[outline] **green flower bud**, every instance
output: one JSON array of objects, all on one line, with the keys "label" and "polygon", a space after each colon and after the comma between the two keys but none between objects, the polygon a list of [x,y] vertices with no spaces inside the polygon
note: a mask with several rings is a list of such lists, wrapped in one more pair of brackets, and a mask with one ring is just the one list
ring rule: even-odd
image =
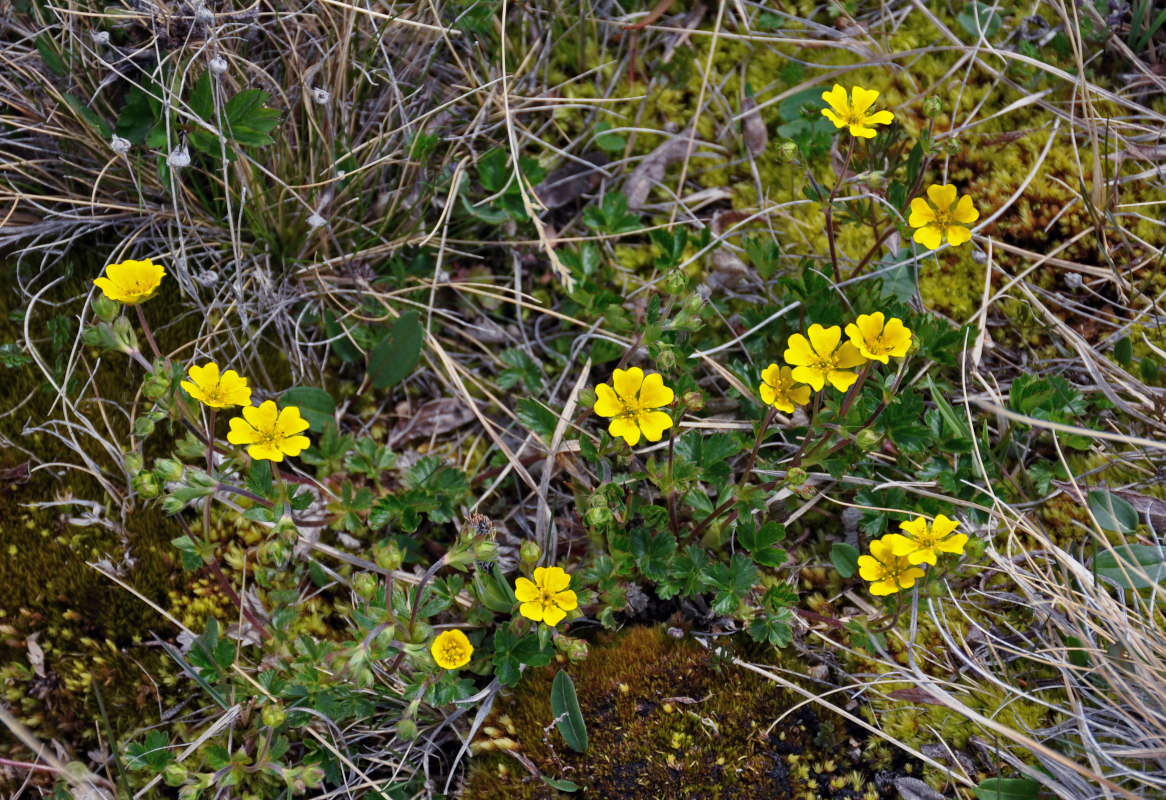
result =
[{"label": "green flower bud", "polygon": [[168,786],[175,787],[183,785],[187,779],[187,771],[185,767],[179,763],[175,762],[170,762],[165,768],[162,773],[163,780]]},{"label": "green flower bud", "polygon": [[799,155],[798,145],[791,140],[787,140],[778,147],[777,157],[779,163],[786,164],[795,162]]},{"label": "green flower bud", "polygon": [[520,547],[520,559],[523,564],[528,567],[532,566],[538,561],[542,554],[541,548],[538,543],[532,540],[524,540]]},{"label": "green flower bud", "polygon": [[931,95],[924,101],[923,110],[925,116],[933,119],[937,117],[942,113],[944,106],[943,100],[939,96]]},{"label": "green flower bud", "polygon": [[867,174],[866,181],[867,185],[874,191],[878,191],[884,188],[889,184],[884,171],[871,171]]},{"label": "green flower bud", "polygon": [[275,568],[282,568],[288,564],[293,554],[293,547],[277,537],[264,542],[259,546],[258,555],[261,563]]},{"label": "green flower bud", "polygon": [[106,323],[111,323],[117,316],[120,311],[120,304],[108,298],[103,293],[95,298],[92,304],[92,308],[96,317]]},{"label": "green flower bud", "polygon": [[942,146],[945,152],[950,155],[958,155],[962,150],[962,144],[958,139],[952,138],[944,139]]},{"label": "green flower bud", "polygon": [[603,507],[589,508],[585,514],[585,520],[588,525],[595,527],[601,526],[607,524],[612,521],[614,517],[609,508]]},{"label": "green flower bud", "polygon": [[496,558],[497,552],[497,547],[495,542],[489,538],[482,538],[474,541],[472,548],[472,553],[475,559],[480,562],[487,562],[492,561]]},{"label": "green flower bud", "polygon": [[312,764],[303,768],[300,778],[305,785],[310,788],[318,788],[322,783],[325,777],[323,769],[319,765]]},{"label": "green flower bud", "polygon": [[671,347],[661,347],[656,355],[657,366],[663,371],[670,371],[676,366],[676,356]]},{"label": "green flower bud", "polygon": [[146,471],[142,471],[132,478],[131,484],[136,492],[142,497],[148,499],[158,496],[161,490],[161,485],[152,472]]},{"label": "green flower bud", "polygon": [[688,287],[688,277],[681,270],[674,270],[666,275],[663,282],[663,287],[664,291],[670,294],[680,294]]},{"label": "green flower bud", "polygon": [[159,374],[155,373],[148,378],[143,384],[142,391],[144,396],[151,400],[156,400],[164,395],[169,390],[169,382],[165,377]]},{"label": "green flower bud", "polygon": [[273,728],[277,728],[285,722],[287,718],[287,714],[279,703],[271,702],[264,706],[261,713],[261,717],[264,725]]},{"label": "green flower bud", "polygon": [[353,576],[353,589],[358,596],[367,601],[373,599],[379,588],[379,578],[372,573],[366,572],[361,572]]},{"label": "green flower bud", "polygon": [[596,392],[592,388],[588,387],[581,390],[578,396],[578,402],[580,406],[590,409],[594,407],[598,399]]},{"label": "green flower bud", "polygon": [[580,662],[586,659],[589,654],[589,646],[587,642],[581,639],[573,638],[570,642],[567,651],[567,655],[570,661],[575,662]]},{"label": "green flower bud", "polygon": [[113,342],[118,350],[124,353],[130,353],[139,351],[136,335],[128,319],[123,316],[114,321],[111,327],[113,338]]},{"label": "green flower bud", "polygon": [[857,433],[856,438],[857,444],[863,451],[871,451],[877,448],[883,438],[881,434],[868,428],[865,428]]},{"label": "green flower bud", "polygon": [[806,483],[808,478],[808,474],[804,468],[798,467],[792,467],[787,471],[785,481],[788,486],[799,487]]},{"label": "green flower bud", "polygon": [[177,460],[164,458],[158,459],[154,463],[154,473],[161,481],[166,482],[177,481],[181,479],[184,471],[184,465]]},{"label": "green flower bud", "polygon": [[147,437],[152,434],[155,428],[155,421],[147,415],[136,418],[133,425],[133,432],[136,437],[143,438]]},{"label": "green flower bud", "polygon": [[428,654],[430,642],[434,635],[433,627],[422,621],[415,621],[413,625],[410,638],[413,645],[419,647],[422,654]]},{"label": "green flower bud", "polygon": [[124,467],[127,473],[134,474],[141,472],[144,466],[144,460],[142,455],[136,452],[125,453],[124,460]]},{"label": "green flower bud", "polygon": [[705,302],[700,295],[694,292],[686,296],[682,306],[684,311],[693,315],[699,315],[704,307]]},{"label": "green flower bud", "polygon": [[397,736],[403,741],[415,741],[419,735],[419,729],[415,721],[408,718],[404,718],[399,721],[396,728]]},{"label": "green flower bud", "polygon": [[379,543],[373,547],[373,555],[375,563],[381,568],[389,571],[398,569],[403,562],[404,554],[398,546],[395,541],[387,540],[387,541]]},{"label": "green flower bud", "polygon": [[698,391],[685,392],[682,399],[685,407],[689,412],[697,412],[703,409],[705,404],[702,394]]}]

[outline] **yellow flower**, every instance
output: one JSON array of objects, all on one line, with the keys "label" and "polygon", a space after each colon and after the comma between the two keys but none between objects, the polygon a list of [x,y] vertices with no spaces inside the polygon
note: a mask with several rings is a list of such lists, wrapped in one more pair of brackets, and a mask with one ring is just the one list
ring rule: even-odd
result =
[{"label": "yellow flower", "polygon": [[911,564],[906,558],[896,555],[894,551],[894,542],[889,540],[898,534],[892,534],[870,544],[871,555],[861,555],[858,560],[860,576],[864,579],[871,582],[870,591],[873,595],[882,596],[893,594],[912,587],[917,579],[922,578],[925,574],[924,570]]},{"label": "yellow flower", "polygon": [[867,360],[851,342],[841,342],[842,329],[837,325],[827,329],[815,323],[808,330],[809,339],[799,333],[791,335],[783,358],[787,363],[794,366],[791,377],[798,382],[808,384],[816,391],[822,390],[826,381],[840,391],[846,391],[855,381],[858,375],[848,370],[861,365]]},{"label": "yellow flower", "polygon": [[467,664],[470,660],[474,649],[467,637],[462,631],[454,629],[443,632],[436,637],[431,646],[431,653],[436,663],[444,669],[449,670],[457,669]]},{"label": "yellow flower", "polygon": [[311,445],[308,437],[298,434],[309,428],[309,423],[301,418],[298,407],[289,406],[279,411],[276,402],[269,400],[258,406],[247,406],[242,409],[242,417],[235,417],[230,420],[230,429],[227,438],[230,443],[236,445],[247,445],[250,458],[280,462],[285,455],[294,457]]},{"label": "yellow flower", "polygon": [[190,381],[182,381],[180,385],[193,398],[212,408],[225,408],[238,405],[251,406],[251,392],[246,379],[240,376],[233,370],[228,370],[220,374],[218,365],[214,362],[209,362],[202,366],[192,365],[189,370]]},{"label": "yellow flower", "polygon": [[534,570],[534,582],[522,576],[517,578],[515,584],[515,595],[521,604],[519,610],[522,616],[536,622],[542,621],[553,627],[564,619],[567,611],[576,609],[578,605],[576,593],[568,589],[571,577],[561,567],[551,567],[539,567]]},{"label": "yellow flower", "polygon": [[147,258],[143,261],[129,260],[107,266],[105,270],[105,276],[94,279],[94,283],[109,299],[129,305],[135,305],[152,297],[160,284],[162,277],[166,274],[163,268]]},{"label": "yellow flower", "polygon": [[776,364],[771,364],[761,373],[762,383],[758,389],[763,402],[785,413],[790,413],[794,412],[795,404],[804,405],[809,402],[811,391],[810,387],[796,382],[793,377],[791,367],[780,367]]},{"label": "yellow flower", "polygon": [[851,342],[865,358],[886,364],[890,356],[901,358],[905,356],[911,345],[912,333],[897,317],[885,322],[885,316],[881,311],[870,315],[860,315],[855,322],[847,325],[845,330]]},{"label": "yellow flower", "polygon": [[969,537],[962,533],[953,533],[960,523],[941,514],[937,516],[930,527],[924,517],[918,517],[913,520],[900,523],[900,528],[908,535],[891,534],[886,538],[891,538],[895,556],[906,556],[910,564],[915,565],[923,563],[935,565],[939,553],[962,554]]},{"label": "yellow flower", "polygon": [[873,138],[877,132],[869,126],[877,124],[890,124],[894,118],[891,112],[885,110],[869,113],[870,108],[880,93],[875,90],[870,90],[855,85],[852,89],[852,97],[848,98],[846,89],[836,83],[831,90],[823,93],[822,98],[830,105],[831,109],[822,109],[822,113],[838,128],[848,127],[852,136],[864,138]]},{"label": "yellow flower", "polygon": [[642,434],[649,441],[659,441],[664,431],[672,426],[672,419],[666,412],[651,410],[672,404],[675,396],[672,389],[664,386],[662,375],[655,373],[645,376],[643,370],[638,367],[633,367],[627,370],[615,369],[612,378],[612,387],[601,383],[596,388],[597,400],[593,408],[598,415],[613,418],[609,424],[608,431],[612,437],[623,437],[629,446],[636,446]]},{"label": "yellow flower", "polygon": [[957,190],[955,185],[929,186],[926,193],[932,204],[920,197],[913,198],[910,208],[909,225],[917,229],[913,236],[913,240],[932,250],[939,248],[944,238],[954,247],[971,240],[971,231],[964,226],[978,220],[979,214],[968,195],[957,198]]}]

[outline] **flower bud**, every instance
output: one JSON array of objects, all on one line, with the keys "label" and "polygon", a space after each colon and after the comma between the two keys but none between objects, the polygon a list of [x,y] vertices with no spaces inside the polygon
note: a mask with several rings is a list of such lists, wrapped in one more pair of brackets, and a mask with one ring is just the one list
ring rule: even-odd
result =
[{"label": "flower bud", "polygon": [[396,728],[397,736],[403,741],[414,741],[419,735],[419,729],[415,721],[409,718],[403,718],[398,723]]},{"label": "flower bud", "polygon": [[152,434],[155,428],[155,421],[148,416],[142,416],[135,419],[133,426],[133,434],[137,437],[142,438],[147,437]]},{"label": "flower bud", "polygon": [[573,638],[570,642],[566,651],[569,660],[576,663],[585,660],[589,654],[589,646],[587,642],[581,639]]},{"label": "flower bud", "polygon": [[187,778],[187,770],[182,764],[175,762],[171,762],[163,769],[162,776],[163,780],[168,786],[177,787],[185,783]]},{"label": "flower bud", "polygon": [[676,357],[674,351],[669,347],[661,347],[655,358],[657,365],[659,369],[666,372],[672,370],[676,364]]},{"label": "flower bud", "polygon": [[279,703],[273,702],[264,706],[261,713],[261,717],[264,725],[273,728],[277,728],[286,721],[287,714]]},{"label": "flower bud", "polygon": [[811,500],[815,495],[816,491],[812,485],[800,485],[802,486],[793,487],[791,491],[799,498],[803,500]]},{"label": "flower bud", "polygon": [[944,139],[943,145],[942,145],[945,152],[950,155],[958,155],[962,150],[962,144],[958,139],[952,138]]},{"label": "flower bud", "polygon": [[373,550],[374,561],[381,568],[389,571],[398,569],[403,562],[404,555],[395,541],[388,540],[374,545]]},{"label": "flower bud", "polygon": [[681,270],[674,270],[665,277],[663,283],[663,287],[664,291],[670,294],[679,294],[687,288],[688,282],[687,276]]},{"label": "flower bud", "polygon": [[169,381],[161,374],[155,373],[148,378],[143,384],[142,391],[144,396],[151,400],[156,400],[163,396],[169,389]]},{"label": "flower bud", "polygon": [[287,565],[292,556],[292,547],[277,537],[264,542],[259,546],[258,553],[259,559],[262,564],[276,568],[281,568]]},{"label": "flower bud", "polygon": [[160,481],[165,482],[179,481],[182,477],[184,469],[184,465],[180,462],[174,459],[163,458],[155,460],[153,471]]},{"label": "flower bud", "polygon": [[581,390],[578,396],[579,405],[586,408],[593,408],[599,398],[593,388],[588,387]]},{"label": "flower bud", "polygon": [[524,540],[520,547],[520,559],[523,564],[528,567],[532,566],[538,561],[542,554],[541,548],[538,543],[532,540]]},{"label": "flower bud", "polygon": [[129,354],[139,350],[136,335],[127,317],[123,316],[115,320],[111,326],[116,346],[121,352]]},{"label": "flower bud", "polygon": [[124,460],[124,467],[128,474],[135,474],[143,470],[144,460],[141,454],[136,452],[125,453]]},{"label": "flower bud", "polygon": [[778,148],[777,154],[778,162],[785,164],[796,162],[799,154],[799,150],[797,144],[791,140],[787,140],[781,144]]},{"label": "flower bud", "polygon": [[858,447],[865,451],[872,451],[880,444],[883,438],[881,434],[868,428],[865,428],[857,433],[856,438]]},{"label": "flower bud", "polygon": [[806,483],[808,478],[808,474],[804,468],[798,467],[791,467],[786,474],[785,481],[786,485],[794,487],[799,487]]},{"label": "flower bud", "polygon": [[325,777],[325,773],[321,767],[315,764],[311,764],[303,768],[300,778],[307,787],[312,788],[318,788],[322,783]]},{"label": "flower bud", "polygon": [[93,300],[92,307],[94,313],[97,318],[107,323],[111,323],[117,316],[120,310],[120,303],[110,299],[103,294],[100,294]]},{"label": "flower bud", "polygon": [[483,537],[475,540],[471,548],[472,554],[475,560],[481,562],[489,562],[495,560],[497,553],[497,547],[495,542],[490,538]]},{"label": "flower bud", "polygon": [[874,191],[878,191],[884,189],[888,184],[885,172],[876,170],[868,172],[866,179],[866,184]]},{"label": "flower bud", "polygon": [[131,484],[136,492],[142,497],[148,499],[156,497],[161,492],[161,486],[159,482],[152,472],[146,471],[140,472],[131,479]]},{"label": "flower bud", "polygon": [[379,587],[379,578],[372,573],[366,572],[361,572],[353,576],[353,589],[358,596],[367,601],[372,599],[375,595]]},{"label": "flower bud", "polygon": [[690,314],[697,315],[701,312],[705,304],[705,300],[697,293],[688,294],[683,302],[683,309]]},{"label": "flower bud", "polygon": [[942,113],[944,106],[943,100],[939,96],[933,95],[924,100],[923,111],[925,116],[933,119],[937,117]]},{"label": "flower bud", "polygon": [[609,508],[603,507],[589,508],[585,514],[585,520],[587,524],[596,527],[604,525],[612,521],[613,515]]},{"label": "flower bud", "polygon": [[703,409],[705,404],[702,394],[698,391],[685,392],[682,399],[685,407],[689,412],[697,412]]}]

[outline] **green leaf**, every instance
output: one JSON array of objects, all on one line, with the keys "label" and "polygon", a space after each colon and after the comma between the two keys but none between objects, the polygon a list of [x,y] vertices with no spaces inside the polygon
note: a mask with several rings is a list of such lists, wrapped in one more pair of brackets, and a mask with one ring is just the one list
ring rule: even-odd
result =
[{"label": "green leaf", "polygon": [[1166,549],[1155,545],[1130,544],[1114,547],[1112,552],[1108,551],[1097,554],[1093,565],[1097,575],[1106,578],[1121,587],[1127,589],[1140,589],[1147,588],[1160,584],[1166,577]]},{"label": "green leaf", "polygon": [[200,76],[191,93],[189,104],[191,112],[196,116],[209,123],[214,123],[213,90],[210,70],[206,68]]},{"label": "green leaf", "polygon": [[549,664],[554,655],[554,647],[541,648],[536,636],[517,637],[506,628],[501,628],[496,631],[494,639],[495,651],[493,660],[496,668],[495,673],[501,683],[507,686],[516,686],[521,675],[520,665],[543,666]]},{"label": "green leaf", "polygon": [[1008,779],[995,777],[986,779],[973,789],[978,800],[1037,800],[1040,796],[1040,784],[1035,780],[1026,778]]},{"label": "green leaf", "polygon": [[422,343],[422,328],[417,310],[409,310],[402,313],[395,323],[390,333],[380,339],[370,352],[368,358],[368,377],[373,387],[382,389],[397,385],[412,372],[418,362]]},{"label": "green leaf", "polygon": [[857,572],[860,553],[858,549],[846,543],[837,542],[832,545],[830,557],[832,562],[836,569],[843,578],[850,578]]},{"label": "green leaf", "polygon": [[1132,361],[1133,355],[1133,345],[1130,336],[1125,336],[1116,343],[1113,350],[1114,358],[1121,364],[1128,367]]},{"label": "green leaf", "polygon": [[303,386],[290,388],[280,396],[281,406],[295,406],[299,409],[301,416],[309,423],[311,431],[322,432],[329,422],[333,422],[336,408],[335,401],[329,393],[320,388]]},{"label": "green leaf", "polygon": [[1088,499],[1089,506],[1100,527],[1104,530],[1125,534],[1133,533],[1137,528],[1139,517],[1138,513],[1134,506],[1119,496],[1098,490],[1090,493]]},{"label": "green leaf", "polygon": [[552,437],[559,420],[558,416],[550,409],[539,401],[526,396],[518,401],[516,412],[520,423],[529,430],[546,439]]},{"label": "green leaf", "polygon": [[670,557],[677,549],[677,541],[671,533],[662,531],[652,535],[650,531],[644,528],[638,528],[631,533],[631,552],[641,573],[650,580],[659,581],[667,577]]},{"label": "green leaf", "polygon": [[567,745],[577,752],[584,753],[588,750],[588,734],[578,701],[574,683],[567,672],[560,670],[554,678],[550,696],[552,712],[557,720],[557,728]]},{"label": "green leaf", "polygon": [[478,159],[477,168],[480,183],[484,191],[490,194],[495,194],[503,190],[510,178],[510,172],[507,168],[508,158],[504,150],[496,148],[486,153]]},{"label": "green leaf", "polygon": [[173,754],[167,749],[169,745],[169,737],[165,732],[158,730],[152,730],[147,734],[142,742],[130,742],[126,748],[126,767],[131,770],[138,770],[147,769],[155,773],[161,772],[173,758]]},{"label": "green leaf", "polygon": [[91,126],[98,130],[104,139],[109,140],[112,136],[112,129],[106,122],[91,109],[84,104],[81,100],[70,93],[66,92],[63,96],[68,104],[76,114],[86,121]]},{"label": "green leaf", "polygon": [[988,38],[1000,30],[1002,23],[1000,15],[987,4],[974,0],[965,5],[963,9],[957,16],[957,21],[964,30],[971,35],[978,38],[982,32],[984,38]]},{"label": "green leaf", "polygon": [[268,97],[267,93],[258,89],[249,89],[241,92],[232,97],[227,103],[224,109],[224,115],[231,124],[244,121],[256,107],[261,107]]},{"label": "green leaf", "polygon": [[729,566],[717,561],[704,570],[703,577],[710,586],[717,590],[711,609],[717,614],[728,615],[736,610],[752,587],[757,576],[757,568],[749,558],[740,552],[733,556]]},{"label": "green leaf", "polygon": [[56,51],[50,38],[46,34],[36,37],[35,43],[38,52],[48,68],[59,77],[67,76],[68,70],[64,62]]},{"label": "green leaf", "polygon": [[752,521],[747,521],[738,524],[736,533],[739,540],[744,548],[749,551],[754,561],[761,566],[777,567],[786,561],[786,552],[782,549],[774,546],[785,538],[785,531],[784,526],[772,521],[765,523],[760,529],[756,529]]}]

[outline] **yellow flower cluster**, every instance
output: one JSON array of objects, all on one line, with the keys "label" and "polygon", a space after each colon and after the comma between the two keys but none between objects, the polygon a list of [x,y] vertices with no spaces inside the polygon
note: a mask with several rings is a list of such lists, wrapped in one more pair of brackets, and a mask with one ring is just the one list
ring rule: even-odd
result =
[{"label": "yellow flower cluster", "polygon": [[971,231],[965,226],[978,219],[979,213],[974,207],[970,196],[958,197],[955,185],[931,185],[927,190],[928,201],[918,196],[911,201],[908,224],[915,229],[913,240],[932,250],[939,248],[945,238],[952,247],[957,246],[971,240]]},{"label": "yellow flower cluster", "polygon": [[839,391],[846,391],[858,378],[853,370],[869,361],[888,363],[890,357],[903,358],[911,347],[912,333],[898,317],[887,320],[881,311],[868,315],[861,315],[844,329],[849,340],[842,341],[843,330],[840,326],[824,327],[818,324],[810,325],[806,335],[796,333],[789,337],[784,359],[789,366],[770,365],[763,371],[759,393],[764,403],[786,413],[791,413],[796,405],[804,405],[809,402],[811,391],[822,391],[827,382]]},{"label": "yellow flower cluster", "polygon": [[940,553],[962,554],[969,537],[965,533],[954,533],[960,523],[941,514],[929,525],[923,516],[900,524],[900,529],[907,535],[889,534],[870,544],[870,554],[858,557],[859,575],[871,583],[870,592],[877,596],[889,595],[912,587],[917,580],[925,576],[921,564],[936,565]]},{"label": "yellow flower cluster", "polygon": [[539,567],[534,570],[532,581],[524,577],[518,577],[515,582],[515,596],[520,603],[519,611],[521,615],[535,622],[544,622],[553,628],[566,617],[568,611],[572,611],[578,607],[577,593],[569,589],[571,578],[561,567],[551,567]]},{"label": "yellow flower cluster", "polygon": [[664,386],[662,374],[656,373],[645,375],[641,368],[633,367],[626,370],[615,368],[612,378],[612,385],[600,384],[595,389],[597,398],[593,408],[598,415],[611,418],[608,428],[609,433],[613,438],[623,437],[629,446],[635,446],[642,436],[652,443],[661,439],[664,431],[672,426],[673,420],[666,412],[655,410],[671,404],[675,398],[674,390]]},{"label": "yellow flower cluster", "polygon": [[439,667],[448,670],[459,669],[470,661],[474,649],[467,636],[461,630],[453,629],[444,632],[435,637],[430,649],[432,656]]},{"label": "yellow flower cluster", "polygon": [[860,138],[873,138],[877,133],[872,125],[891,123],[894,118],[892,112],[884,110],[873,112],[869,111],[880,93],[876,90],[872,90],[854,86],[849,97],[845,88],[835,83],[831,90],[823,93],[822,98],[831,107],[820,111],[838,128],[848,128],[852,136]]},{"label": "yellow flower cluster", "polygon": [[164,269],[147,258],[141,261],[131,260],[109,265],[105,268],[105,276],[94,279],[94,283],[108,299],[128,305],[136,305],[152,297],[157,290],[165,273]]}]

